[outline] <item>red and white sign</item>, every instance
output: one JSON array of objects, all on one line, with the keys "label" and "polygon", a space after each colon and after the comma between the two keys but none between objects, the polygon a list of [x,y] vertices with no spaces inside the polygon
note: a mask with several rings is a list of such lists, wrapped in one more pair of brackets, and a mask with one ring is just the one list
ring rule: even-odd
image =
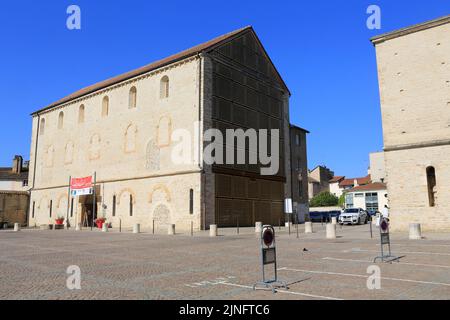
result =
[{"label": "red and white sign", "polygon": [[72,178],[71,181],[71,192],[72,196],[76,196],[87,195],[93,194],[93,178],[94,177],[90,176],[89,177],[79,178]]}]

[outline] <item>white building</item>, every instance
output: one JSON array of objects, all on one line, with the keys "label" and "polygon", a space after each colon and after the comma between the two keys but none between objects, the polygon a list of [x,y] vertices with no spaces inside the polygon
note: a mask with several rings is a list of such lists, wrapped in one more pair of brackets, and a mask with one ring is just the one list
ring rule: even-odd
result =
[{"label": "white building", "polygon": [[376,182],[372,183],[355,187],[351,189],[346,192],[346,208],[361,208],[368,211],[375,212],[380,211],[388,204],[387,191],[387,187],[384,183]]}]

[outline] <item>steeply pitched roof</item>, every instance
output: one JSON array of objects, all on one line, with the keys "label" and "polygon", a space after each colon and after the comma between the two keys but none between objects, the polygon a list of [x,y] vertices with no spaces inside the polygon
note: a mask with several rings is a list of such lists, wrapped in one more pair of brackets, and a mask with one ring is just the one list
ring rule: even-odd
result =
[{"label": "steeply pitched roof", "polygon": [[371,38],[371,42],[376,45],[385,41],[389,40],[409,34],[420,31],[439,26],[450,22],[450,15],[442,17],[429,21],[428,21],[411,26],[390,32],[376,36]]},{"label": "steeply pitched roof", "polygon": [[377,182],[375,183],[370,183],[368,184],[355,187],[347,191],[348,192],[354,192],[367,191],[371,191],[386,190],[387,188],[386,184]]},{"label": "steeply pitched roof", "polygon": [[[84,88],[61,99],[51,104],[46,107],[35,112],[31,115],[36,115],[44,111],[46,111],[52,108],[70,101],[95,92],[113,85],[130,79],[144,74],[157,69],[176,62],[199,54],[203,52],[207,52],[212,50],[218,46],[223,44],[248,31],[253,32],[258,42],[261,46],[269,61],[273,64],[263,46],[256,35],[256,34],[251,26],[247,26],[247,27],[239,29],[211,40],[190,48],[186,50],[150,64],[115,77],[109,79]],[[275,71],[281,83],[289,93],[289,90],[274,65]]]}]

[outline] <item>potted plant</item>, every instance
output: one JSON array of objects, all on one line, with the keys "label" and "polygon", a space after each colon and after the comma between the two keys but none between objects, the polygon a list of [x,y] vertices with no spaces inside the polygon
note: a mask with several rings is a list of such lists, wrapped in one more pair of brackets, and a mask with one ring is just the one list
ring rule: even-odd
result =
[{"label": "potted plant", "polygon": [[97,226],[98,229],[102,229],[103,225],[106,221],[106,218],[102,217],[104,218],[99,218],[95,220],[95,222]]},{"label": "potted plant", "polygon": [[56,225],[62,225],[64,224],[65,218],[60,216],[56,219],[55,218]]}]

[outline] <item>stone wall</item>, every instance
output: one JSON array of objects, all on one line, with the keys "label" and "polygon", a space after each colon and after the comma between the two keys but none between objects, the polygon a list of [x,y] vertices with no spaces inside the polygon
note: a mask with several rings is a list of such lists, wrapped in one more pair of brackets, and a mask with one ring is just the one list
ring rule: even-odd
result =
[{"label": "stone wall", "polygon": [[[385,41],[375,40],[378,64],[385,153],[386,174],[393,230],[407,230],[410,223],[421,223],[425,230],[450,230],[450,106],[450,44],[448,40],[450,35],[450,20],[449,16],[439,21],[410,28],[397,35],[387,37]],[[434,207],[430,205],[428,193],[427,167],[434,167],[436,172],[436,203]]]},{"label": "stone wall", "polygon": [[25,226],[27,221],[27,212],[29,196],[27,192],[20,192],[0,191],[0,228],[5,222],[10,226],[14,225],[15,223],[19,223],[23,226]]}]

